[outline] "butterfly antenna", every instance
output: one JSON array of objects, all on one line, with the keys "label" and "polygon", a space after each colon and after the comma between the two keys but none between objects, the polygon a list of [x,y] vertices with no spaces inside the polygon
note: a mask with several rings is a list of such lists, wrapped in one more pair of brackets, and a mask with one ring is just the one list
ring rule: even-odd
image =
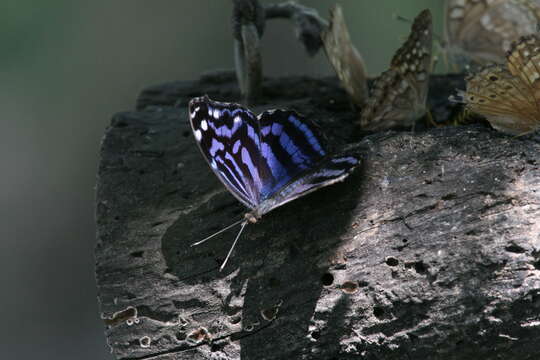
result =
[{"label": "butterfly antenna", "polygon": [[[395,20],[401,21],[409,24],[413,24],[414,22],[414,21],[406,17],[400,15],[396,13],[393,13],[392,16]],[[439,42],[444,42],[443,38],[437,33],[433,32],[432,34],[435,39]]]},{"label": "butterfly antenna", "polygon": [[192,244],[190,245],[192,246],[196,246],[201,244],[212,238],[225,231],[245,221],[246,220],[242,219],[228,226],[209,236],[199,241]]},{"label": "butterfly antenna", "polygon": [[226,257],[219,270],[222,271],[226,264],[242,232],[245,227],[248,223],[248,221],[243,221],[240,230],[237,235]]}]

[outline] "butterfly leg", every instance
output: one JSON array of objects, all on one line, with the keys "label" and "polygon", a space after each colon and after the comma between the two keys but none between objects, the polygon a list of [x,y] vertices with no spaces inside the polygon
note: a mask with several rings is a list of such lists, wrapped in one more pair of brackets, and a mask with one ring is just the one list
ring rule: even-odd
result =
[{"label": "butterfly leg", "polygon": [[244,221],[241,226],[241,228],[236,237],[228,253],[219,270],[222,271],[224,268],[238,240],[243,230],[248,223],[248,221]]},{"label": "butterfly leg", "polygon": [[209,236],[199,241],[192,244],[190,245],[192,246],[196,246],[201,244],[223,232],[243,222],[244,222],[244,220],[240,220],[228,226]]},{"label": "butterfly leg", "polygon": [[433,56],[432,59],[430,67],[431,68],[430,71],[432,73],[434,71],[438,64],[439,60],[438,56]]},{"label": "butterfly leg", "polygon": [[516,139],[523,136],[530,134],[534,132],[534,130],[532,130],[530,131],[522,132],[522,133],[515,135],[511,138]]},{"label": "butterfly leg", "polygon": [[432,113],[430,109],[429,108],[426,112],[426,118],[429,124],[430,124],[434,127],[440,127],[441,125],[436,123],[434,120]]},{"label": "butterfly leg", "polygon": [[466,107],[464,109],[456,116],[455,116],[452,122],[454,126],[457,126],[465,123],[470,114]]}]

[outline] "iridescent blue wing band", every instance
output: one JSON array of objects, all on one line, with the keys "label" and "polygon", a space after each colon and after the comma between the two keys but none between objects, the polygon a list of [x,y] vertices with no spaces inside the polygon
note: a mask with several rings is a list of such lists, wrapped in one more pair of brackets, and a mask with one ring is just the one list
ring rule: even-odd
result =
[{"label": "iridescent blue wing band", "polygon": [[259,217],[275,208],[301,197],[321,188],[344,180],[359,165],[360,161],[359,157],[355,154],[344,154],[328,157],[320,162],[313,168],[308,170],[301,174],[284,186],[270,199],[264,201],[257,210]]},{"label": "iridescent blue wing band", "polygon": [[259,166],[264,170],[266,175],[261,194],[262,200],[270,197],[288,182],[316,164],[326,155],[320,136],[315,126],[294,111],[278,110],[269,110],[259,115],[261,134],[261,162]]}]

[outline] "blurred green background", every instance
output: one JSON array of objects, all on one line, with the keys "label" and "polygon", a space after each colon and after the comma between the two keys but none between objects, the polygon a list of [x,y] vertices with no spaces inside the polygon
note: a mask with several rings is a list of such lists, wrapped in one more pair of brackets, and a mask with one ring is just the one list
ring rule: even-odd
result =
[{"label": "blurred green background", "polygon": [[[144,87],[162,82],[197,78],[202,71],[233,66],[230,18],[232,1],[201,0],[195,1],[162,0],[70,1],[65,0],[45,1],[3,0],[0,13],[0,97],[2,116],[0,139],[0,157],[1,161],[0,194],[2,213],[0,220],[0,250],[2,295],[0,299],[0,309],[3,321],[0,330],[0,357],[4,359],[110,359],[96,301],[93,252],[95,239],[94,216],[94,188],[100,140],[114,112],[132,109],[138,93]],[[408,34],[409,24],[395,20],[391,15],[398,14],[411,19],[426,6],[433,10],[436,32],[442,33],[442,0],[372,0],[341,1],[354,43],[364,56],[370,73],[374,75],[385,69],[393,53]],[[279,19],[268,23],[263,41],[264,75],[308,74],[319,77],[333,72],[322,53],[309,59],[294,37],[290,23]],[[326,18],[332,1],[306,1],[302,4],[314,7]]]}]

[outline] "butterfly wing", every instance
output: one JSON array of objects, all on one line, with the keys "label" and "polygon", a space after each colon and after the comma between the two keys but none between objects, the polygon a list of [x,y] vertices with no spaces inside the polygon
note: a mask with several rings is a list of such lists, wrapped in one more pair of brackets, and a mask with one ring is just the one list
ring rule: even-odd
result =
[{"label": "butterfly wing", "polygon": [[280,110],[263,111],[259,116],[261,143],[261,154],[259,166],[264,181],[260,190],[261,199],[267,199],[271,197],[284,186],[300,174],[316,165],[326,154],[322,138],[315,125],[294,111]]},{"label": "butterfly wing", "polygon": [[460,94],[469,109],[486,117],[486,118],[495,129],[507,133],[515,135],[520,135],[532,131],[540,125],[538,106],[535,98],[529,87],[519,78],[514,76],[502,65],[492,65],[484,68],[478,73],[472,76],[467,79],[467,88],[465,92]]},{"label": "butterfly wing", "polygon": [[[482,15],[484,15],[489,7],[488,2],[484,0],[475,1],[465,0],[445,0],[445,36],[447,41],[451,44],[456,44],[461,42],[461,40],[466,34],[467,27],[475,26]],[[499,2],[506,1],[504,0],[499,0]]]},{"label": "butterfly wing", "polygon": [[315,125],[294,111],[280,110],[265,111],[256,118],[251,111],[237,104],[214,102],[205,97],[191,99],[189,106],[190,120],[193,132],[200,149],[213,171],[229,190],[235,196],[259,217],[274,208],[284,204],[319,188],[343,180],[359,162],[354,155],[327,156],[322,137]]},{"label": "butterfly wing", "polygon": [[203,155],[216,175],[234,196],[245,205],[252,209],[256,208],[260,201],[260,190],[262,182],[257,166],[259,162],[260,152],[259,125],[256,117],[252,112],[238,104],[215,102],[205,96],[192,99],[189,104],[189,112],[190,122],[194,136]]},{"label": "butterfly wing", "polygon": [[343,86],[351,99],[357,106],[361,107],[365,104],[368,94],[366,68],[363,60],[360,54],[351,42],[349,34],[341,7],[336,5],[331,9],[330,16],[330,20],[328,28],[323,32],[321,36],[326,54]]},{"label": "butterfly wing", "polygon": [[540,105],[538,101],[540,97],[540,38],[535,34],[522,37],[512,45],[507,57],[507,67],[499,65],[485,67],[482,71],[467,79],[467,89],[464,96],[468,108],[485,116],[494,128],[510,134],[519,135],[533,131],[540,127]]},{"label": "butterfly wing", "polygon": [[342,153],[342,154],[326,157],[320,161],[311,168],[299,174],[286,185],[282,187],[270,198],[263,202],[257,211],[261,216],[275,208],[283,205],[298,198],[306,195],[323,187],[331,185],[344,180],[348,176],[350,175],[355,168],[360,162],[359,157],[353,153]]},{"label": "butterfly wing", "polygon": [[524,35],[534,33],[540,18],[540,2],[529,0],[475,0],[447,0],[445,14],[445,34],[452,60],[459,65],[464,65],[472,61],[477,63],[496,62],[504,62],[506,51],[509,49],[511,42]]},{"label": "butterfly wing", "polygon": [[493,54],[493,49],[498,49],[499,45],[498,40],[492,36],[491,32],[487,30],[480,20],[484,16],[488,16],[489,9],[507,0],[495,0],[494,5],[486,0],[473,1],[469,0],[447,0],[445,11],[445,35],[447,44],[445,49],[449,52],[452,62],[462,66],[467,65],[471,60],[476,61],[486,61],[484,60],[497,61],[500,59],[500,54]]},{"label": "butterfly wing", "polygon": [[513,44],[511,49],[508,54],[507,60],[508,70],[515,76],[521,79],[523,83],[530,87],[532,93],[536,95],[540,99],[540,36],[533,34],[521,38]]},{"label": "butterfly wing", "polygon": [[360,119],[360,125],[363,130],[373,131],[385,129],[396,126],[407,126],[412,124],[416,119],[411,111],[413,109],[412,105],[416,100],[416,95],[413,89],[407,80],[397,71],[393,69],[389,69],[381,74],[375,81],[372,90],[371,95],[362,112]]},{"label": "butterfly wing", "polygon": [[376,79],[371,96],[362,112],[360,123],[361,127],[366,130],[379,130],[398,125],[409,126],[426,112],[426,102],[432,57],[432,18],[429,10],[423,10],[415,19],[408,39],[396,52],[392,60],[390,69]]},{"label": "butterfly wing", "polygon": [[432,16],[430,11],[427,9],[421,12],[416,18],[412,26],[410,34],[407,40],[397,51],[393,57],[391,63],[391,68],[396,69],[407,80],[414,91],[417,99],[416,102],[424,106],[427,98],[429,78],[431,72],[432,62]]}]

